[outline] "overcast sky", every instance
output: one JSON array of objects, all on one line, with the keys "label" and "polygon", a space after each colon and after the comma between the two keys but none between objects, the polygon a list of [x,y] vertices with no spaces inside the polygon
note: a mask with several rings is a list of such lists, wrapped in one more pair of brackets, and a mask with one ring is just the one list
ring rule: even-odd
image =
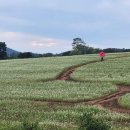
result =
[{"label": "overcast sky", "polygon": [[7,46],[13,49],[20,51],[30,51],[39,53],[43,53],[50,52],[57,53],[71,49],[71,45],[73,38],[78,37],[82,38],[90,46],[102,48],[112,47],[123,48],[130,48],[130,0],[0,0],[0,41],[6,42]]}]

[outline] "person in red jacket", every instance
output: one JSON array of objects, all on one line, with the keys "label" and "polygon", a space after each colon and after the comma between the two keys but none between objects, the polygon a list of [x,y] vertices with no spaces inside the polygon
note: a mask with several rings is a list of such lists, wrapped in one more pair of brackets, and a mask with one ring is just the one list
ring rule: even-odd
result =
[{"label": "person in red jacket", "polygon": [[101,62],[104,61],[104,56],[105,58],[106,54],[104,51],[101,51],[99,54],[99,55],[101,58]]}]

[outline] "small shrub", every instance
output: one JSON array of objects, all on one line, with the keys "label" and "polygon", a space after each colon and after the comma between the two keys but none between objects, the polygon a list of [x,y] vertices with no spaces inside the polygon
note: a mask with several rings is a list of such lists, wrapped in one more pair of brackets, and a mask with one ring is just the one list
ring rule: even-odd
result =
[{"label": "small shrub", "polygon": [[38,122],[32,123],[31,123],[26,121],[22,123],[22,130],[43,130],[39,127]]},{"label": "small shrub", "polygon": [[109,126],[106,122],[105,124],[104,121],[100,119],[96,119],[92,116],[94,115],[90,113],[84,113],[86,114],[82,114],[84,115],[80,117],[80,125],[79,130],[109,130],[111,128],[110,125]]}]

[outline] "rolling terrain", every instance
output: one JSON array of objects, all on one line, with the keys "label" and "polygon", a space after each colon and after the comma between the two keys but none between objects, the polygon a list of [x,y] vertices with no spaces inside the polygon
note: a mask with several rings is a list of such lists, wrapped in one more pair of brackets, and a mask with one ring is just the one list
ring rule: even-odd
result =
[{"label": "rolling terrain", "polygon": [[121,129],[130,130],[130,109],[129,105],[130,81],[130,73],[129,69],[130,63],[130,53],[122,53],[118,54],[108,54],[104,62],[100,62],[99,56],[95,55],[76,56],[64,57],[42,58],[33,59],[15,60],[11,60],[1,61],[0,72],[1,73],[0,80],[0,130],[18,129],[21,122],[28,120],[34,122],[39,122],[40,126],[47,130],[52,129],[77,130],[79,117],[85,112],[93,112],[96,118],[103,118],[107,122],[111,123],[111,130],[123,130]]}]

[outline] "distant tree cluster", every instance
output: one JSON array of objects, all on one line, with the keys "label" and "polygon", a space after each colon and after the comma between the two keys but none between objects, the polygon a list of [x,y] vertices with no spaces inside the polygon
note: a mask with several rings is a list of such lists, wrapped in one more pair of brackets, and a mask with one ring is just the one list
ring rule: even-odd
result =
[{"label": "distant tree cluster", "polygon": [[0,61],[2,59],[6,59],[7,57],[6,49],[6,45],[5,42],[0,42]]},{"label": "distant tree cluster", "polygon": [[18,58],[33,58],[44,57],[48,57],[57,56],[52,53],[38,54],[30,52],[22,52],[24,53],[19,53]]},{"label": "distant tree cluster", "polygon": [[19,53],[18,58],[33,58],[33,54],[30,52],[22,52],[24,53]]},{"label": "distant tree cluster", "polygon": [[43,57],[51,57],[55,55],[51,53],[46,53],[41,55]]},{"label": "distant tree cluster", "polygon": [[[6,47],[6,46],[5,42],[0,42],[0,60],[10,58],[31,58],[46,57],[64,56],[78,55],[89,54],[96,54],[100,52],[101,50],[102,52],[102,49],[98,48],[91,47],[86,44],[81,38],[74,38],[73,41],[72,46],[72,50],[64,52],[63,52],[59,54],[48,53],[40,54],[29,52],[22,52],[24,53],[18,52],[16,51]],[[124,49],[112,48],[105,48],[107,49],[103,49],[104,52],[109,53],[113,53],[126,52],[130,52],[130,49],[126,49],[122,48]],[[11,51],[11,52],[9,51],[10,49]]]},{"label": "distant tree cluster", "polygon": [[107,53],[112,53],[125,52],[130,52],[130,49],[126,49],[122,48],[124,49],[112,48],[107,48],[103,50]]}]

